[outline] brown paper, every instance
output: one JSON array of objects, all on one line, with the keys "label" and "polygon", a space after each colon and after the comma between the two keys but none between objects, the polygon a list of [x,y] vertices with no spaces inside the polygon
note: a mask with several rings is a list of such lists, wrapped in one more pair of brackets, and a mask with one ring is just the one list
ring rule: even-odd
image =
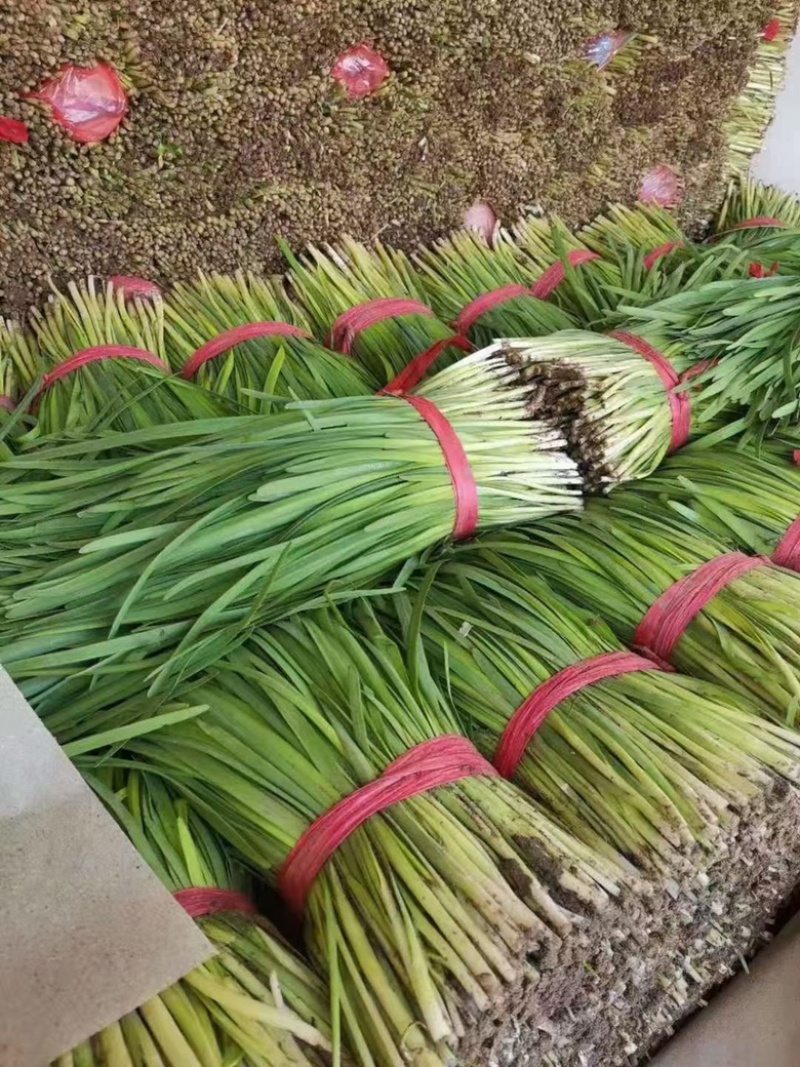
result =
[{"label": "brown paper", "polygon": [[749,974],[741,972],[652,1062],[652,1067],[797,1067],[800,1062],[800,919],[795,919],[771,945],[761,953],[751,965]]},{"label": "brown paper", "polygon": [[145,864],[4,672],[0,671],[0,1067],[40,1067],[161,991],[214,953],[212,946]]}]

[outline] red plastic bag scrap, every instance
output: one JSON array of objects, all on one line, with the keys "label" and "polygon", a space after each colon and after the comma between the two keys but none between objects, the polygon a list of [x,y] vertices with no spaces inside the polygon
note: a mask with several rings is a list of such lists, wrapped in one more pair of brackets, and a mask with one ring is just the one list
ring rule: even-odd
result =
[{"label": "red plastic bag scrap", "polygon": [[359,100],[373,93],[383,85],[391,73],[388,64],[382,55],[364,43],[359,43],[341,54],[334,65],[332,72],[334,79],[344,88],[350,100]]},{"label": "red plastic bag scrap", "polygon": [[122,291],[126,299],[133,299],[160,300],[163,295],[160,287],[155,283],[147,279],[135,276],[119,275],[113,275],[108,280],[113,287]]},{"label": "red plastic bag scrap", "polygon": [[762,32],[762,38],[768,42],[774,42],[780,35],[782,31],[782,24],[780,18],[775,17],[767,24]]},{"label": "red plastic bag scrap", "polygon": [[773,263],[769,269],[759,262],[754,262],[749,265],[749,277],[758,279],[772,277],[778,273],[779,267],[779,263]]},{"label": "red plastic bag scrap", "polygon": [[63,66],[57,76],[47,82],[36,92],[26,94],[27,98],[40,101],[50,106],[54,121],[65,128],[73,139],[83,144],[93,144],[105,140],[118,128],[128,110],[128,97],[117,71],[105,62],[92,67]]},{"label": "red plastic bag scrap", "polygon": [[651,204],[669,209],[676,208],[682,200],[684,191],[683,183],[674,169],[666,164],[661,164],[652,168],[643,176],[638,197],[639,202],[646,204]]},{"label": "red plastic bag scrap", "polygon": [[3,116],[0,116],[0,140],[19,145],[27,143],[29,136],[29,131],[27,126],[24,122]]},{"label": "red plastic bag scrap", "polygon": [[493,248],[501,224],[498,215],[490,204],[480,200],[474,202],[463,215],[463,227],[475,232],[482,237],[489,246]]}]

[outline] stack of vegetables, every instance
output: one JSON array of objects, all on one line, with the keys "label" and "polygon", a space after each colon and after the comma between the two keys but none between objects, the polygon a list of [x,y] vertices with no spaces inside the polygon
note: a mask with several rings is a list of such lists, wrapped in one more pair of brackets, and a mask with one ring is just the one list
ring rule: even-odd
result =
[{"label": "stack of vegetables", "polygon": [[[520,699],[586,657],[624,655],[608,632],[594,630],[573,606],[558,600],[535,577],[511,571],[500,556],[467,549],[439,572],[419,577],[419,599],[386,601],[391,627],[403,632],[406,657],[364,601],[353,607],[348,623],[334,611],[300,614],[251,639],[206,681],[185,690],[197,713],[147,734],[131,700],[124,712],[141,735],[128,743],[128,760],[163,777],[278,889],[304,922],[307,945],[331,983],[335,1056],[340,1048],[339,1021],[361,1064],[444,1064],[457,1052],[470,1062],[481,1042],[503,1041],[520,1026],[531,1027],[557,990],[559,1013],[570,1014],[570,997],[590,997],[609,980],[595,969],[610,937],[617,942],[613,983],[642,981],[640,945],[654,943],[655,962],[646,980],[660,988],[676,951],[671,932],[686,919],[654,905],[636,867],[675,883],[700,884],[707,861],[692,846],[714,853],[733,817],[771,787],[773,773],[797,779],[800,741],[713,685],[670,676],[648,663],[566,699],[530,746],[519,745],[519,767],[503,767],[495,746]],[[460,735],[462,721],[469,724],[494,766]],[[533,808],[497,771],[528,787],[539,803]],[[492,693],[489,707],[475,712],[478,677],[481,691]],[[598,917],[588,938],[582,931],[593,914]],[[445,683],[462,714],[451,712]],[[622,912],[609,903],[620,892]]]},{"label": "stack of vegetables", "polygon": [[459,723],[436,686],[417,683],[403,665],[400,652],[365,609],[364,623],[353,631],[333,612],[302,614],[259,634],[217,669],[213,678],[186,693],[194,704],[207,705],[208,711],[133,741],[127,750],[140,764],[165,777],[281,894],[304,924],[307,945],[331,986],[335,1056],[338,1052],[340,1019],[359,1062],[372,1067],[410,1063],[424,1067],[451,1063],[454,1052],[493,1031],[491,1020],[517,1004],[519,1021],[530,1020],[536,1008],[534,990],[558,960],[559,942],[574,930],[583,954],[592,948],[579,934],[588,916],[605,909],[623,885],[634,895],[641,888],[633,867],[610,847],[595,851],[525,799],[459,732]]},{"label": "stack of vegetables", "polygon": [[765,131],[772,117],[777,97],[783,85],[786,67],[786,54],[797,24],[797,5],[791,0],[781,0],[772,10],[772,16],[763,29],[746,84],[732,108],[724,131],[728,148],[728,165],[734,173],[746,176],[753,156],[761,150]]},{"label": "stack of vegetables", "polygon": [[760,720],[758,711],[746,698],[709,682],[678,675],[626,650],[602,622],[567,599],[555,594],[524,559],[525,539],[519,538],[520,558],[513,553],[517,538],[506,534],[501,544],[467,546],[413,579],[413,592],[387,600],[385,610],[403,635],[412,662],[422,662],[446,691],[480,747],[502,772],[517,781],[574,834],[600,851],[610,844],[645,870],[653,867],[665,873],[681,865],[676,853],[692,842],[712,844],[729,808],[742,809],[772,781],[769,770],[796,779],[800,737]]},{"label": "stack of vegetables", "polygon": [[[61,1067],[327,1064],[430,1067],[497,1059],[522,1027],[553,1065],[590,1057],[563,1044],[581,1011],[617,1011],[620,987],[650,990],[658,1020],[680,1011],[688,920],[704,952],[722,904],[707,875],[779,792],[790,812],[800,771],[800,576],[779,553],[798,514],[800,479],[782,442],[756,455],[718,439],[785,431],[796,416],[795,277],[745,277],[761,224],[694,248],[661,212],[615,210],[574,239],[558,221],[534,220],[491,246],[465,233],[415,257],[349,242],[292,259],[288,290],[277,280],[212,275],[162,295],[117,284],[72,286],[24,329],[0,331],[0,393],[15,392],[26,431],[0,457],[0,659],[168,886],[191,902],[201,890],[238,907],[199,918],[221,955],[62,1060]],[[251,911],[238,862],[260,873],[293,910],[327,991]],[[604,1064],[631,1048],[632,1012],[594,1050]],[[783,263],[789,275],[795,243],[783,226]]]},{"label": "stack of vegetables", "polygon": [[134,771],[110,773],[107,767],[93,768],[84,756],[84,772],[148,864],[191,915],[195,916],[218,954],[172,986],[55,1061],[53,1067],[218,1067],[244,1062],[255,1067],[325,1067],[331,1039],[327,1000],[323,985],[267,921],[257,915],[249,891],[249,880],[233,867],[219,839],[183,800],[176,800],[160,780]]}]

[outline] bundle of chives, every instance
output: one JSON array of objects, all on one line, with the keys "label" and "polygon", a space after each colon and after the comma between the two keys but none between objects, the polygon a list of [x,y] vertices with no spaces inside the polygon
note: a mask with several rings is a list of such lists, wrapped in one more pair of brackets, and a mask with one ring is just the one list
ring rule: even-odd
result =
[{"label": "bundle of chives", "polygon": [[728,150],[728,166],[732,172],[746,176],[752,157],[761,150],[765,131],[773,115],[776,99],[783,85],[786,66],[786,52],[792,37],[797,19],[797,6],[794,0],[781,0],[773,17],[762,32],[748,76],[747,82],[732,107],[725,128],[725,134]]},{"label": "bundle of chives", "polygon": [[259,919],[245,890],[249,881],[233,870],[219,839],[184,801],[174,799],[159,779],[136,772],[110,774],[101,767],[88,778],[154,872],[198,922],[218,954],[148,1002],[54,1061],[54,1067],[221,1067],[243,1062],[255,1067],[324,1067],[330,1045],[326,993],[320,981],[265,920]]},{"label": "bundle of chives", "polygon": [[539,272],[510,240],[500,240],[492,249],[475,231],[459,231],[419,254],[418,258],[431,304],[438,313],[479,346],[486,345],[501,337],[538,336],[575,325],[568,316],[550,303],[533,294]]},{"label": "bundle of chives", "polygon": [[38,374],[38,353],[32,337],[24,328],[14,321],[0,318],[0,427],[5,427],[23,396],[23,381],[35,381]]},{"label": "bundle of chives", "polygon": [[575,835],[600,852],[609,844],[640,865],[667,872],[681,865],[678,853],[694,842],[710,844],[729,819],[729,807],[741,809],[770,785],[772,771],[796,780],[800,771],[800,740],[793,734],[759,718],[747,701],[714,684],[659,670],[653,662],[626,652],[605,625],[554,592],[527,567],[515,567],[505,555],[480,545],[466,547],[413,580],[413,595],[387,599],[386,614],[399,620],[412,664],[417,662],[418,638],[432,672],[481,750]]},{"label": "bundle of chives", "polygon": [[777,189],[742,179],[731,184],[716,226],[717,232],[712,239],[711,255],[738,250],[750,276],[756,278],[770,277],[775,274],[800,276],[800,208],[796,198]]},{"label": "bundle of chives", "polygon": [[558,217],[544,218],[530,217],[519,222],[513,229],[514,238],[532,264],[535,272],[540,281],[555,273],[559,283],[551,288],[550,300],[573,318],[578,325],[589,327],[603,320],[615,306],[618,299],[617,293],[623,283],[623,272],[619,263],[605,259],[602,253],[589,248],[580,235],[574,235]]},{"label": "bundle of chives", "polygon": [[493,1020],[518,1006],[524,1019],[533,1017],[532,986],[554,962],[559,938],[583,926],[584,917],[604,908],[622,883],[639,887],[631,866],[609,849],[597,854],[535,808],[460,736],[455,718],[436,689],[415,689],[390,638],[373,624],[354,633],[333,612],[297,616],[254,638],[212,681],[191,691],[191,699],[209,706],[206,713],[180,725],[159,730],[130,745],[135,757],[168,779],[209,822],[277,887],[304,922],[307,944],[330,981],[335,1055],[340,1017],[362,1067],[448,1066],[463,1039],[479,1040],[497,1029]]},{"label": "bundle of chives", "polygon": [[519,380],[532,388],[529,410],[533,416],[554,424],[567,438],[569,453],[577,464],[589,493],[650,474],[669,451],[683,446],[692,429],[692,398],[679,379],[691,364],[680,343],[665,344],[657,329],[637,329],[635,334],[622,331],[606,334],[570,330],[539,338],[509,340],[498,343],[497,350],[519,369]]},{"label": "bundle of chives", "polygon": [[705,678],[749,695],[758,712],[792,724],[800,707],[800,575],[769,563],[765,558],[728,552],[728,544],[708,534],[703,536],[692,524],[651,498],[631,489],[591,503],[580,521],[548,520],[532,528],[526,542],[490,538],[486,542],[522,566],[534,567],[558,591],[604,618],[621,640],[693,676]]},{"label": "bundle of chives", "polygon": [[9,349],[25,390],[39,384],[31,406],[37,416],[40,433],[45,436],[67,430],[96,432],[109,429],[130,430],[184,419],[213,417],[223,412],[222,403],[194,384],[172,377],[164,360],[163,306],[160,300],[132,300],[123,289],[108,284],[101,289],[92,278],[80,285],[69,283],[67,294],[56,293],[43,313],[33,310],[31,320],[40,358],[41,378],[31,378],[28,356],[19,342]]},{"label": "bundle of chives", "polygon": [[254,627],[326,598],[342,599],[388,573],[416,553],[450,537],[463,538],[480,528],[526,522],[581,505],[578,475],[559,434],[528,417],[529,388],[514,383],[516,373],[499,355],[475,353],[434,376],[412,396],[370,396],[287,405],[286,414],[202,421],[36,449],[0,464],[4,500],[0,508],[0,660],[22,686],[28,678],[36,691],[75,668],[108,660],[119,674],[119,658],[136,657],[158,639],[172,653],[158,674],[161,684],[214,663]]},{"label": "bundle of chives", "polygon": [[800,471],[788,448],[780,449],[777,445],[756,452],[749,448],[718,445],[712,448],[690,446],[667,460],[656,473],[637,486],[637,494],[644,499],[653,497],[699,529],[725,541],[730,547],[769,555],[782,566],[800,570],[800,529]]},{"label": "bundle of chives", "polygon": [[579,238],[586,246],[604,256],[621,259],[631,247],[647,261],[645,267],[651,269],[665,257],[675,252],[679,253],[691,245],[671,212],[658,206],[640,203],[630,207],[619,204],[610,205],[604,214],[599,215],[579,231]]},{"label": "bundle of chives", "polygon": [[283,248],[291,267],[288,278],[291,289],[310,318],[319,339],[324,339],[328,346],[353,356],[376,382],[383,385],[395,378],[414,360],[438,346],[443,346],[436,366],[442,366],[461,354],[460,348],[444,348],[445,343],[454,336],[452,329],[437,318],[425,303],[425,294],[416,272],[404,255],[376,243],[370,250],[346,237],[339,245],[321,250],[311,245],[306,256],[298,258]]},{"label": "bundle of chives", "polygon": [[800,203],[794,194],[786,193],[778,188],[760,183],[742,176],[730,184],[727,195],[714,225],[715,237],[748,246],[774,234],[776,230],[785,229],[796,231],[800,226]]},{"label": "bundle of chives", "polygon": [[[718,281],[687,290],[647,307],[620,309],[629,315],[624,328],[636,334],[643,328],[657,328],[668,341],[678,341],[694,362],[708,365],[696,380],[702,391],[704,418],[712,420],[722,417],[729,419],[727,433],[744,432],[749,436],[761,437],[795,421],[800,408],[795,382],[800,361],[800,346],[797,335],[797,320],[800,313],[800,278],[769,277]],[[740,419],[730,420],[730,408],[743,408]]]},{"label": "bundle of chives", "polygon": [[167,358],[175,371],[230,400],[249,413],[266,413],[274,407],[275,397],[322,399],[332,396],[353,396],[374,392],[378,385],[354,359],[325,349],[310,339],[310,326],[302,312],[288,300],[280,283],[240,273],[233,276],[201,274],[195,283],[175,285],[165,304]]}]

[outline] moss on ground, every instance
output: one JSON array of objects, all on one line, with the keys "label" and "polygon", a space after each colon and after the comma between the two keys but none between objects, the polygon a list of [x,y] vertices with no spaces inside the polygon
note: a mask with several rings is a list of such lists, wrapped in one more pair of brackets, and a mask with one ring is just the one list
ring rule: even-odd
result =
[{"label": "moss on ground", "polygon": [[[374,235],[407,248],[453,227],[474,198],[488,199],[507,220],[534,204],[563,214],[571,224],[586,220],[611,199],[634,199],[643,170],[663,161],[678,167],[687,185],[684,215],[696,219],[716,203],[722,186],[723,123],[772,6],[770,0],[525,0],[221,0],[0,0],[0,113],[25,118],[33,131],[28,147],[0,144],[0,312],[19,311],[40,298],[50,272],[57,282],[72,274],[138,273],[165,282],[190,277],[198,268],[280,270],[275,234],[295,245],[333,238],[346,231],[363,239]],[[18,101],[18,92],[36,88],[64,62],[88,64],[102,58],[116,65],[135,90],[130,115],[113,140],[94,147],[78,147],[36,104]],[[385,87],[366,101],[348,102],[329,75],[338,53],[364,39],[386,55],[394,74]],[[645,47],[631,74],[602,75],[580,58],[588,38],[619,25],[659,38]]]}]

